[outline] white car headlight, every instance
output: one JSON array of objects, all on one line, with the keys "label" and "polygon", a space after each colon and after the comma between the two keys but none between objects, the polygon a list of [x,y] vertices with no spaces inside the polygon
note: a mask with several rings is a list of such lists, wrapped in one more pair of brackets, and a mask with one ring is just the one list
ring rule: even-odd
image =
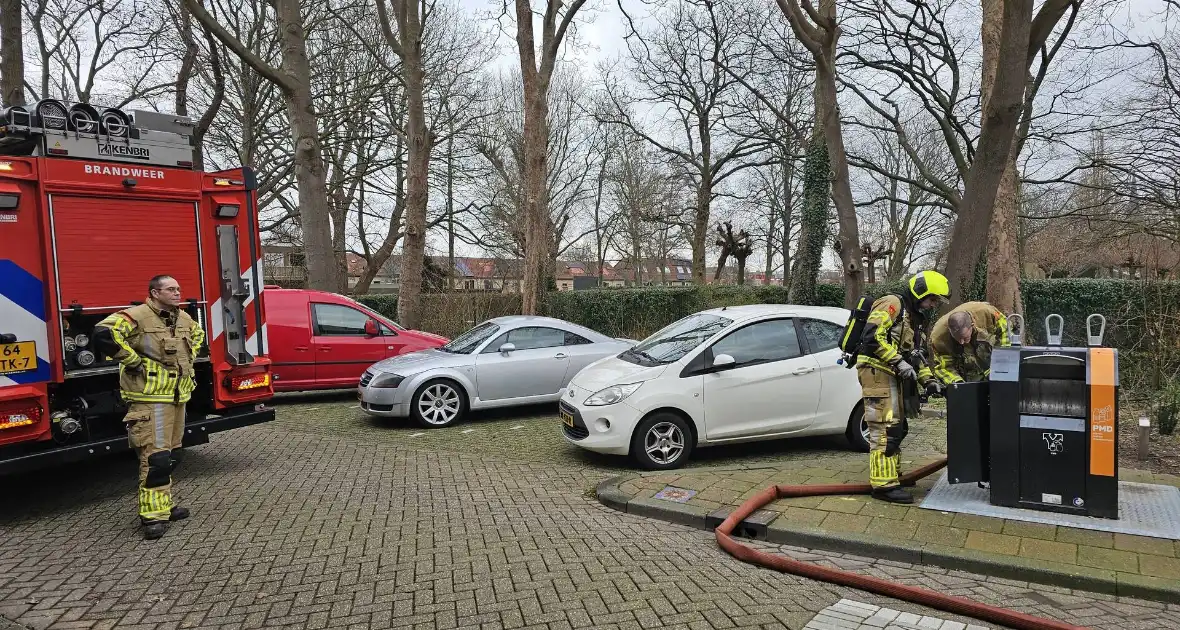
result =
[{"label": "white car headlight", "polygon": [[586,399],[584,403],[587,406],[604,406],[618,403],[630,396],[640,387],[642,383],[632,383],[612,386],[596,392]]}]

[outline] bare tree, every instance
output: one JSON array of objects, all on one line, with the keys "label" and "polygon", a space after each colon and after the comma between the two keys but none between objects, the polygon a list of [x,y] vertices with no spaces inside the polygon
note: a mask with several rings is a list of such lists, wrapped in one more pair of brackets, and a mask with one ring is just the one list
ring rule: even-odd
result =
[{"label": "bare tree", "polygon": [[[1027,73],[1062,18],[1079,0],[1047,0],[1033,18],[1031,2],[1024,0],[987,0],[995,5],[985,4],[982,32],[984,41],[983,122],[975,157],[965,182],[963,203],[956,221],[949,247],[956,255],[951,259],[948,274],[952,287],[951,305],[962,303],[973,284],[983,258],[1002,181],[1011,159],[1009,153],[1018,142],[1019,125],[1026,109]],[[1003,255],[1015,257],[1015,242],[1013,238]]]},{"label": "bare tree", "polygon": [[[814,63],[810,53],[797,40],[787,19],[776,6],[749,2],[739,11],[743,23],[739,46],[733,57],[740,60],[739,68],[726,68],[727,72],[745,88],[754,99],[747,99],[745,118],[749,120],[752,133],[767,140],[767,163],[755,167],[752,188],[756,194],[747,202],[763,209],[760,213],[765,219],[765,273],[767,284],[775,269],[774,256],[781,251],[784,286],[791,287],[792,246],[797,231],[801,250],[805,248],[804,230],[796,230],[800,223],[795,207],[800,198],[800,169],[814,125]],[[825,184],[821,196],[822,214],[816,214],[815,220],[827,224],[827,193]],[[808,284],[814,285],[817,268],[801,272],[809,277]]]},{"label": "bare tree", "polygon": [[392,10],[396,31],[391,25],[385,0],[375,0],[382,33],[388,46],[400,59],[406,98],[406,125],[405,130],[408,162],[406,191],[405,222],[402,263],[399,285],[398,314],[402,324],[409,327],[420,325],[422,276],[426,239],[427,208],[429,189],[428,173],[433,138],[427,127],[424,98],[426,71],[423,61],[423,21],[434,6],[424,0],[392,0]]},{"label": "bare tree", "polygon": [[[552,220],[546,204],[549,196],[546,190],[548,162],[548,94],[559,52],[569,28],[586,0],[574,0],[567,6],[560,0],[543,0],[540,49],[534,33],[532,0],[514,0],[517,45],[520,59],[524,106],[521,173],[526,240],[524,273],[522,281],[522,313],[537,314],[546,277],[553,273]],[[504,0],[504,14],[508,14],[508,0]]]},{"label": "bare tree", "polygon": [[954,168],[940,146],[939,131],[935,129],[917,133],[903,127],[904,136],[886,128],[872,129],[871,133],[858,136],[864,145],[856,148],[857,162],[871,165],[863,170],[868,179],[860,201],[863,231],[862,240],[873,245],[877,252],[890,252],[883,256],[885,276],[890,280],[900,279],[916,261],[929,255],[949,227],[952,213],[941,204],[940,198],[930,191],[922,171],[931,172],[931,177],[950,178]]},{"label": "bare tree", "polygon": [[222,26],[202,5],[200,0],[184,0],[194,17],[214,34],[222,43],[256,71],[280,89],[286,102],[292,133],[295,177],[298,187],[298,209],[308,272],[308,286],[312,288],[339,291],[345,288],[334,258],[326,185],[326,172],[322,155],[321,139],[311,87],[311,68],[308,60],[305,27],[298,0],[274,0],[275,16],[282,43],[282,68],[275,68]]},{"label": "bare tree", "polygon": [[[120,107],[137,100],[164,94],[173,88],[173,76],[160,70],[174,59],[169,48],[160,44],[168,25],[166,14],[157,4],[144,0],[24,0],[25,15],[37,41],[40,76],[39,90],[31,90],[35,98],[59,97],[85,102],[95,101]],[[110,93],[95,93],[100,84],[119,87]],[[136,64],[119,63],[133,56]]]},{"label": "bare tree", "polygon": [[[297,198],[290,192],[295,187],[290,128],[283,97],[278,88],[241,59],[218,45],[205,51],[211,56],[216,55],[217,63],[198,63],[186,89],[191,107],[209,109],[219,96],[222,100],[217,116],[203,137],[202,158],[207,168],[214,170],[242,165],[254,166],[258,175],[259,229],[269,241],[292,245],[302,245]],[[217,0],[209,9],[220,23],[260,57],[274,64],[280,55],[280,41],[273,22],[265,13],[267,0]],[[221,66],[224,90],[218,90],[218,78],[213,71],[216,66]]]},{"label": "bare tree", "polygon": [[[993,83],[999,3],[985,5],[982,90],[976,90],[971,66],[963,60],[972,58],[979,48],[962,35],[966,29],[959,26],[973,9],[955,0],[943,0],[935,3],[899,4],[876,0],[850,1],[854,38],[846,53],[852,69],[843,85],[860,96],[873,115],[849,123],[873,131],[887,128],[897,135],[902,149],[916,168],[916,175],[902,181],[901,191],[917,184],[935,197],[935,202],[957,214],[964,200],[963,187],[976,155],[978,103]],[[1015,224],[1018,176],[1015,163],[1035,119],[1034,106],[1050,65],[1072,29],[1080,2],[1047,2],[1038,15],[1037,39],[1030,43],[1028,65],[1038,61],[1036,71],[1028,78],[1009,166],[1001,186],[995,223],[987,231],[990,240],[988,298],[1004,310],[1019,310]],[[909,132],[919,117],[918,129],[934,126],[943,140],[943,150],[922,154]],[[1041,116],[1051,115],[1058,102],[1085,88],[1077,83],[1061,87],[1046,104]],[[885,175],[874,163],[853,155],[850,163]],[[1051,43],[1047,40],[1056,22],[1067,9],[1070,16]],[[938,168],[947,159],[955,166],[951,169]]]},{"label": "bare tree", "polygon": [[[845,307],[851,307],[860,296],[863,279],[856,211],[852,194],[837,98],[836,54],[840,29],[837,23],[835,0],[820,0],[818,10],[805,0],[775,0],[788,19],[798,39],[811,53],[815,63],[816,80],[815,105],[817,131],[821,129],[826,145],[826,158],[832,174],[831,193],[838,219],[840,251],[845,279]],[[808,172],[807,178],[820,177],[820,172]]]},{"label": "bare tree", "polygon": [[24,62],[22,4],[22,0],[0,0],[0,102],[9,105],[21,105],[25,104],[24,91]]},{"label": "bare tree", "polygon": [[[482,118],[482,129],[477,147],[483,159],[483,177],[473,191],[481,211],[474,214],[472,225],[462,226],[467,241],[495,252],[527,258],[529,234],[525,217],[528,210],[524,173],[526,164],[524,148],[524,97],[519,82],[508,76],[497,79],[490,88],[498,97],[488,106],[495,112]],[[547,259],[551,262],[568,247],[582,238],[587,232],[577,232],[578,220],[594,199],[597,165],[603,156],[594,150],[595,135],[584,105],[587,96],[581,77],[570,70],[558,73],[553,79],[547,102],[547,125],[548,135],[545,195],[546,222],[549,240]]]},{"label": "bare tree", "polygon": [[669,201],[669,181],[652,152],[641,139],[631,136],[623,136],[619,148],[619,157],[611,173],[610,196],[617,209],[618,232],[615,246],[622,258],[634,273],[634,281],[638,286],[643,284],[643,268],[644,256],[655,236],[664,227],[654,219],[664,214],[664,207]]},{"label": "bare tree", "polygon": [[204,170],[204,138],[217,116],[225,97],[225,79],[221,62],[222,54],[209,29],[203,29],[203,41],[206,46],[204,52],[194,34],[191,14],[182,0],[171,0],[168,8],[184,49],[181,63],[176,75],[174,112],[180,116],[189,116],[189,86],[198,63],[207,67],[212,79],[210,87],[211,93],[207,107],[198,118],[192,134],[195,142],[194,167],[197,171]]},{"label": "bare tree", "polygon": [[737,285],[745,285],[745,275],[746,261],[753,252],[753,246],[748,231],[740,229],[735,235],[731,221],[724,221],[716,226],[718,237],[715,244],[721,249],[717,266],[714,277],[714,282],[720,278],[728,258],[732,256],[736,260],[737,274]]},{"label": "bare tree", "polygon": [[600,286],[606,266],[606,258],[618,233],[620,215],[615,207],[609,203],[608,188],[614,162],[613,158],[623,138],[608,127],[600,127],[595,135],[591,153],[598,155],[598,171],[595,177],[590,229],[593,243],[595,270]]},{"label": "bare tree", "polygon": [[[695,188],[691,220],[683,224],[690,235],[694,283],[705,283],[706,252],[713,205],[727,179],[758,162],[756,158],[767,146],[766,139],[739,127],[742,110],[738,105],[739,77],[732,71],[738,63],[727,58],[739,34],[740,22],[732,17],[729,5],[692,1],[675,4],[657,14],[658,27],[647,32],[632,31],[627,34],[629,58],[626,71],[639,88],[633,93],[607,75],[606,88],[610,110],[601,114],[604,122],[624,127],[664,153]],[[638,122],[631,113],[639,103],[665,113],[662,123],[652,129]]]}]

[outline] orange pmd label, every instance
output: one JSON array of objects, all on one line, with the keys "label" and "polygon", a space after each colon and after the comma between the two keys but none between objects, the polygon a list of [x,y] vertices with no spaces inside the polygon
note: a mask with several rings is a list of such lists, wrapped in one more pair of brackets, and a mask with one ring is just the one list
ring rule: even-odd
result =
[{"label": "orange pmd label", "polygon": [[1090,391],[1090,474],[1111,477],[1115,475],[1115,451],[1117,426],[1116,409],[1116,356],[1113,348],[1090,348],[1089,353]]}]

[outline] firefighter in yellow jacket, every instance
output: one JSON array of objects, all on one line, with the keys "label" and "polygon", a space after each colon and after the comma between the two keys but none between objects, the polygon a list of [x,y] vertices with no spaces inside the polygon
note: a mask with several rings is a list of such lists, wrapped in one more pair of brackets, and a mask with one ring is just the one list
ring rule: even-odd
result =
[{"label": "firefighter in yellow jacket", "polygon": [[171,475],[179,460],[185,421],[185,407],[195,387],[194,361],[205,339],[204,331],[189,315],[180,309],[181,288],[173,277],[162,275],[150,279],[148,302],[113,314],[98,323],[94,339],[103,353],[120,362],[119,383],[122,397],[129,407],[125,420],[130,445],[139,454],[139,512],[146,539],[158,539],[164,534],[167,522],[187,518],[190,510],[173,504]]},{"label": "firefighter in yellow jacket", "polygon": [[938,320],[933,328],[930,338],[932,372],[941,382],[948,385],[958,382],[977,382],[989,378],[992,347],[1006,347],[1010,345],[1006,318],[1000,311],[987,302],[976,301],[962,304]]},{"label": "firefighter in yellow jacket", "polygon": [[924,312],[949,299],[949,283],[946,277],[934,271],[922,271],[910,278],[907,291],[900,295],[885,295],[875,301],[862,333],[862,350],[857,359],[857,369],[863,396],[865,418],[869,432],[870,482],[874,498],[897,503],[913,503],[913,497],[899,486],[898,464],[901,441],[905,436],[906,428],[902,421],[908,407],[912,414],[917,406],[917,384],[931,394],[939,393],[942,389],[923,359],[919,361],[925,322]]}]

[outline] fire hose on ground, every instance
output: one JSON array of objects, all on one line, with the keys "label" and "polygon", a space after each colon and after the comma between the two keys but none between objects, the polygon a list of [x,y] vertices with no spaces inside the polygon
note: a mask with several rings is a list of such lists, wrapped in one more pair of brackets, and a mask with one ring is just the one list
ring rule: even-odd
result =
[{"label": "fire hose on ground", "polygon": [[[817,580],[846,586],[928,606],[939,610],[968,616],[1022,630],[1086,630],[1082,627],[1037,617],[1014,611],[891,581],[837,569],[833,569],[760,551],[741,543],[730,535],[735,527],[755,511],[777,499],[826,495],[868,494],[872,490],[868,484],[835,484],[831,485],[778,485],[769,487],[738,506],[714,531],[718,544],[730,554],[742,561]],[[944,458],[903,475],[900,480],[907,485],[942,469],[948,461]]]}]

